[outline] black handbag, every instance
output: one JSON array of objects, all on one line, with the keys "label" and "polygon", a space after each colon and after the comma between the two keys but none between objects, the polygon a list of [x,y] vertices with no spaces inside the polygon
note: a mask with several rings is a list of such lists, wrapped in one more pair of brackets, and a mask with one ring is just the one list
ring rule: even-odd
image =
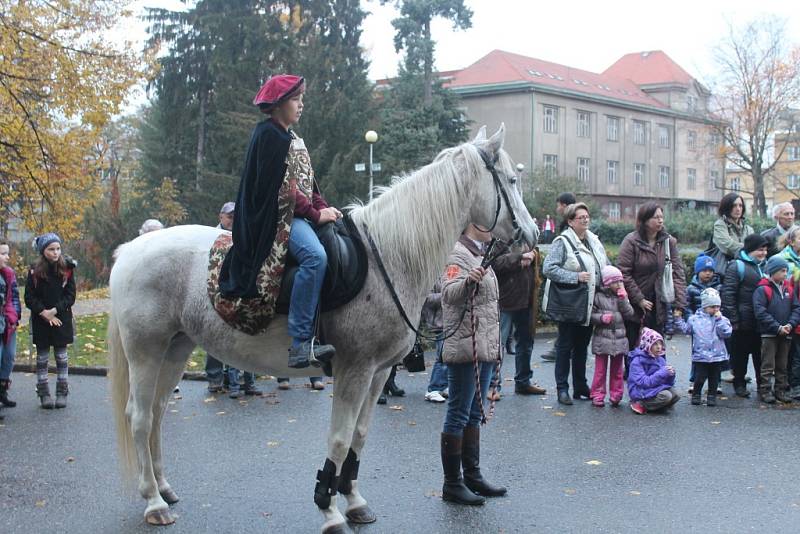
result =
[{"label": "black handbag", "polygon": [[[587,319],[589,290],[588,284],[582,283],[572,284],[555,282],[548,279],[548,297],[546,314],[549,319],[556,322],[584,324]],[[571,246],[580,264],[583,271],[588,271],[577,249],[568,238],[564,238]]]},{"label": "black handbag", "polygon": [[425,365],[424,352],[419,340],[416,340],[411,351],[404,357],[402,362],[405,369],[409,372],[421,372],[425,371]]}]

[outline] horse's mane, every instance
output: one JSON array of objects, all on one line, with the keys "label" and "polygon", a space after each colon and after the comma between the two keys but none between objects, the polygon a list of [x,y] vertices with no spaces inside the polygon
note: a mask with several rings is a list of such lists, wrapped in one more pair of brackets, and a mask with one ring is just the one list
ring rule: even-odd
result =
[{"label": "horse's mane", "polygon": [[[466,214],[461,211],[468,203],[464,201],[475,191],[464,177],[480,174],[485,166],[476,146],[471,143],[466,143],[453,148],[446,149],[439,153],[432,163],[409,174],[395,178],[390,186],[375,188],[379,195],[369,205],[348,205],[354,222],[365,224],[376,243],[385,263],[402,269],[407,277],[432,283],[440,273],[438,271],[445,259],[440,257],[445,250],[448,254],[455,244],[451,237],[460,234]],[[408,250],[416,250],[416,254],[407,254]]]}]

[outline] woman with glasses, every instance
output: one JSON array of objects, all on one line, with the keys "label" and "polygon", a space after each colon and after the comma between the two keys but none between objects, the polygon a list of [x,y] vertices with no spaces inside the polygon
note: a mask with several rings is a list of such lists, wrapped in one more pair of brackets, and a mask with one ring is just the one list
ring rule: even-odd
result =
[{"label": "woman with glasses", "polygon": [[[636,229],[625,237],[620,247],[617,263],[618,267],[623,274],[625,287],[632,305],[636,313],[636,321],[626,321],[626,328],[630,349],[637,347],[641,328],[645,326],[654,330],[663,336],[667,322],[671,319],[671,309],[682,310],[686,307],[685,295],[686,289],[684,269],[677,245],[677,240],[665,230],[663,209],[658,203],[650,201],[641,206],[637,214]],[[665,248],[669,243],[670,259],[673,270],[672,281],[674,289],[674,303],[665,303],[662,294],[662,275],[665,269],[666,259]]]},{"label": "woman with glasses", "polygon": [[[590,399],[590,390],[586,378],[586,365],[587,351],[592,332],[590,322],[595,290],[601,285],[601,270],[608,262],[605,250],[598,237],[589,230],[590,220],[588,207],[583,203],[573,203],[564,210],[564,228],[558,237],[553,240],[550,251],[543,264],[543,272],[550,282],[562,284],[586,284],[588,288],[588,299],[583,322],[559,322],[556,349],[555,376],[559,403],[567,405],[573,404],[569,394],[569,373],[572,368],[572,376],[573,398],[586,400]],[[547,307],[546,301],[543,306],[546,311]],[[548,291],[544,292],[547,300]]]}]

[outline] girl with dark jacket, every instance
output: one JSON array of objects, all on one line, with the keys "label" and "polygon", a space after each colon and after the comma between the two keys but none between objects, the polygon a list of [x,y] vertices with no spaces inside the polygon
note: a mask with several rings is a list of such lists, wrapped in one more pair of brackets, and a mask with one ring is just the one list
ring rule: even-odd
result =
[{"label": "girl with dark jacket", "polygon": [[746,375],[748,363],[748,356],[752,355],[754,367],[756,371],[757,384],[760,380],[761,356],[761,338],[756,325],[756,320],[753,308],[753,294],[760,281],[766,277],[762,267],[767,254],[768,242],[762,235],[753,233],[745,238],[743,248],[736,259],[729,262],[725,272],[721,295],[722,299],[722,313],[730,320],[733,330],[729,346],[733,376],[734,392],[741,397],[750,397],[746,385]]},{"label": "girl with dark jacket", "polygon": [[[73,343],[73,318],[71,308],[75,302],[76,290],[73,272],[74,263],[66,261],[61,251],[61,239],[56,233],[49,233],[35,238],[34,245],[40,256],[36,262],[29,270],[25,291],[25,304],[31,311],[31,326],[33,341],[37,351],[37,391],[42,409],[65,408],[68,393],[68,364],[67,345]],[[57,371],[56,400],[54,404],[50,394],[48,382],[48,364],[50,347],[54,347]]]}]

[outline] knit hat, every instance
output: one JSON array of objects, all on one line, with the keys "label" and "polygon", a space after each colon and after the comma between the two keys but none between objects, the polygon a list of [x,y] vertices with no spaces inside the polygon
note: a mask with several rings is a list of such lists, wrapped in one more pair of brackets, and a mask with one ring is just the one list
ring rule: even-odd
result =
[{"label": "knit hat", "polygon": [[272,108],[298,93],[304,91],[304,78],[299,76],[283,74],[273,76],[262,86],[253,101],[253,104],[268,110]]},{"label": "knit hat", "polygon": [[748,254],[760,248],[768,246],[768,240],[764,237],[757,233],[753,233],[745,237],[744,241],[743,246],[744,251]]},{"label": "knit hat", "polygon": [[778,255],[770,257],[766,264],[766,268],[768,275],[772,275],[782,269],[788,269],[788,262],[782,257]]},{"label": "knit hat", "polygon": [[694,272],[699,273],[705,270],[715,270],[716,266],[715,260],[711,257],[704,254],[700,254],[696,259],[694,266]]},{"label": "knit hat", "polygon": [[602,268],[601,273],[602,282],[603,286],[608,287],[613,283],[619,281],[623,281],[623,276],[619,269],[611,265],[607,265]]},{"label": "knit hat", "polygon": [[34,249],[41,255],[48,246],[53,243],[58,242],[59,244],[63,242],[60,237],[55,233],[50,232],[39,236],[34,239],[32,243]]},{"label": "knit hat", "polygon": [[[643,350],[649,354],[653,345],[660,341],[664,347],[664,341],[662,336],[656,331],[646,327],[643,327],[641,332],[639,348]],[[655,355],[659,356],[664,354],[663,348],[661,353]]]},{"label": "knit hat", "polygon": [[721,298],[719,293],[716,289],[712,288],[707,288],[701,292],[701,307],[704,308],[711,306],[721,306]]}]

